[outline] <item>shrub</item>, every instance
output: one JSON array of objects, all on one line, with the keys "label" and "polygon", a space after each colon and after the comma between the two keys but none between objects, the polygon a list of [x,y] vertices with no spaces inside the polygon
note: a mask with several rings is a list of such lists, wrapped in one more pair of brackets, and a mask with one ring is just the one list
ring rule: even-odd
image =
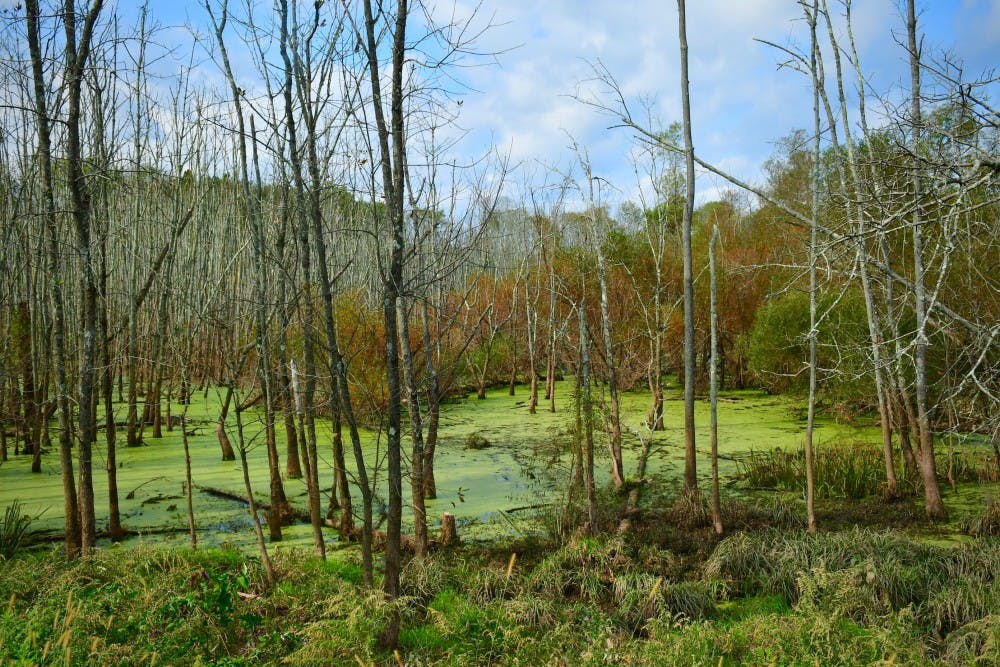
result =
[{"label": "shrub", "polygon": [[[820,294],[818,309],[824,321],[819,330],[818,347],[819,368],[838,370],[822,376],[821,395],[826,402],[851,406],[850,412],[870,406],[873,392],[869,373],[863,372],[867,367],[866,345],[868,338],[867,320],[863,298],[859,290],[852,289],[841,295]],[[806,391],[808,378],[805,361],[807,357],[809,324],[809,294],[801,292],[788,292],[768,302],[757,311],[749,334],[748,351],[750,371],[755,375],[760,386],[776,392],[791,390]]]},{"label": "shrub", "polygon": [[466,438],[465,443],[465,449],[478,450],[489,448],[491,445],[490,441],[479,431],[471,432]]},{"label": "shrub", "polygon": [[601,540],[594,538],[577,537],[573,539],[539,564],[528,577],[528,589],[552,597],[578,598],[589,601],[599,601],[606,598],[616,577],[634,570],[634,564],[625,552],[625,544],[621,539]]}]

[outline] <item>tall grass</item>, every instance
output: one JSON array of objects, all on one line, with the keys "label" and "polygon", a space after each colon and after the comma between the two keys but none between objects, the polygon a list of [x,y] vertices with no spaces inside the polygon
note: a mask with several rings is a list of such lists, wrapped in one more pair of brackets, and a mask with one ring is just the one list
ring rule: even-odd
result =
[{"label": "tall grass", "polygon": [[[56,553],[23,553],[0,566],[0,664],[170,664],[267,665],[359,664],[408,665],[758,665],[791,664],[853,665],[1000,664],[1000,540],[985,537],[965,548],[923,546],[895,533],[853,530],[814,535],[801,531],[737,533],[721,541],[701,569],[678,569],[678,555],[633,539],[574,537],[540,557],[513,558],[468,547],[409,562],[403,573],[403,596],[393,602],[361,585],[357,558],[347,553],[323,563],[304,551],[290,550],[276,554],[277,585],[267,588],[259,562],[232,551],[148,549],[103,551],[69,564]],[[398,658],[379,649],[376,640],[385,623],[397,613],[403,620]]]},{"label": "tall grass", "polygon": [[0,559],[7,559],[13,557],[19,550],[27,533],[33,518],[24,513],[19,500],[14,500],[5,510],[2,521],[0,521]]},{"label": "tall grass", "polygon": [[[821,446],[816,449],[815,464],[816,492],[817,498],[858,500],[878,495],[885,490],[885,464],[881,450],[869,443],[850,443]],[[805,475],[804,452],[775,449],[766,451],[752,451],[738,462],[738,477],[746,487],[753,489],[774,489],[797,492],[805,490]],[[995,481],[995,470],[985,458],[973,452],[952,450],[938,451],[938,468],[940,473],[956,483]],[[902,470],[898,470],[898,477],[902,478]]]},{"label": "tall grass", "polygon": [[721,579],[744,596],[778,594],[805,613],[842,617],[864,624],[878,623],[882,618],[910,609],[918,622],[937,638],[1000,613],[1000,541],[988,539],[955,549],[922,545],[894,533],[858,529],[835,533],[819,534],[770,532],[757,535],[739,534],[722,541],[704,568],[707,577]]}]

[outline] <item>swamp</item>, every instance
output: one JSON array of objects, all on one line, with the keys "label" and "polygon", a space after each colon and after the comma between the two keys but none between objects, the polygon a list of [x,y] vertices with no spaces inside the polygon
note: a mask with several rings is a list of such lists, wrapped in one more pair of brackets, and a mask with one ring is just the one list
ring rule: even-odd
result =
[{"label": "swamp", "polygon": [[1000,665],[1000,124],[995,106],[995,2],[936,3],[823,0],[635,4],[630,12],[608,3],[326,2],[0,1],[0,665],[389,665]]}]

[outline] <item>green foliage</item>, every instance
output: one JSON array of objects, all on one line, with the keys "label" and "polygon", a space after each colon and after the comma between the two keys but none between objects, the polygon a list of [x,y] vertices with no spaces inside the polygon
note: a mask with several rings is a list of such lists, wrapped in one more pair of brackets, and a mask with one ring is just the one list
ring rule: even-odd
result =
[{"label": "green foliage", "polygon": [[[841,294],[823,294],[818,297],[818,366],[822,369],[821,396],[826,402],[869,407],[873,390],[867,373],[867,348],[870,344],[863,298],[857,290],[849,290]],[[749,335],[748,352],[750,369],[756,376],[761,386],[773,391],[805,391],[808,386],[809,293],[792,291],[769,301],[757,312]]]},{"label": "green foliage", "polygon": [[532,664],[728,665],[819,664],[995,664],[1000,657],[997,580],[1000,575],[1000,541],[986,539],[963,549],[922,546],[896,534],[856,530],[839,533],[737,533],[722,541],[696,579],[679,579],[674,556],[647,544],[636,547],[619,538],[574,538],[535,564],[527,555],[512,568],[500,554],[469,550],[441,552],[405,565],[402,597],[393,602],[355,582],[356,555],[321,562],[304,551],[280,551],[275,558],[280,583],[266,589],[258,562],[231,551],[110,550],[68,565],[54,553],[18,555],[0,568],[0,599],[10,600],[0,611],[0,664],[205,664],[228,665],[398,664],[397,659],[379,648],[376,640],[394,614],[401,618],[400,658],[406,665]]},{"label": "green foliage", "polygon": [[20,548],[32,521],[32,517],[24,513],[20,502],[15,499],[8,505],[0,522],[0,560],[10,558],[16,555]]}]

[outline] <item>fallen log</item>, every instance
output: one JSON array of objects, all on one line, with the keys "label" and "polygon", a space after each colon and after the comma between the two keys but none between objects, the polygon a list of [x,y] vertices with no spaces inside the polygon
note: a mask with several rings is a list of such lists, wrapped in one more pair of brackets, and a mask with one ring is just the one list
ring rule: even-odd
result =
[{"label": "fallen log", "polygon": [[260,403],[263,398],[263,393],[257,392],[238,405],[237,409],[241,412],[245,411],[250,408]]},{"label": "fallen log", "polygon": [[[245,495],[219,488],[195,485],[195,488],[202,492],[212,496],[243,503],[249,506],[249,500]],[[289,502],[287,516],[300,521],[310,521],[310,517],[307,511],[296,509]],[[268,503],[255,499],[255,503],[258,508],[269,512],[271,508]]]}]

